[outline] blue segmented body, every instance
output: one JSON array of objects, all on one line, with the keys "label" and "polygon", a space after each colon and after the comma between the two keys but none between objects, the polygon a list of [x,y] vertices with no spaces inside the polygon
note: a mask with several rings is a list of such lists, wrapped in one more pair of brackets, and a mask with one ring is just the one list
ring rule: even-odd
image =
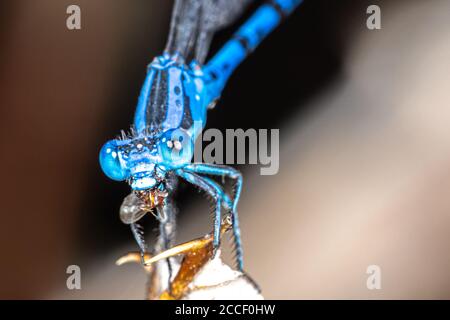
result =
[{"label": "blue segmented body", "polygon": [[[180,177],[203,190],[215,200],[214,246],[218,248],[220,241],[221,207],[229,211],[233,219],[233,228],[239,269],[243,269],[243,261],[237,210],[237,206],[242,188],[242,175],[232,167],[191,162],[193,157],[194,143],[206,123],[207,110],[212,107],[219,98],[228,78],[236,68],[282,20],[292,12],[302,1],[298,0],[275,0],[262,4],[250,18],[241,26],[237,32],[208,62],[204,63],[212,36],[215,31],[232,22],[250,0],[176,0],[173,14],[169,39],[164,54],[156,58],[149,64],[146,77],[139,97],[131,134],[107,142],[100,151],[100,164],[105,174],[112,179],[120,181],[127,180],[133,191],[124,201],[121,208],[122,221],[131,225],[137,241],[142,251],[147,250],[136,223],[146,212],[156,207],[162,227],[160,230],[164,241],[163,249],[167,249],[170,243],[174,220],[169,208],[169,194],[174,188],[173,176]],[[226,176],[234,181],[234,194],[231,198],[216,181],[205,176]]]}]

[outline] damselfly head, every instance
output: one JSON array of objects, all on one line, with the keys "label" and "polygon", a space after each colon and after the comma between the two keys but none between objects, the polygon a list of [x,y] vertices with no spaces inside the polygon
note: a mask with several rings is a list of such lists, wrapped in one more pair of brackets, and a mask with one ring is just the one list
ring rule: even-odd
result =
[{"label": "damselfly head", "polygon": [[193,139],[188,131],[181,128],[169,129],[157,134],[144,134],[126,139],[117,139],[108,141],[102,148],[99,155],[99,159],[101,167],[105,174],[110,178],[114,180],[121,181],[127,180],[130,184],[133,190],[144,190],[153,188],[161,182],[165,177],[166,171],[182,167],[188,164],[192,160],[194,150]]},{"label": "damselfly head", "polygon": [[114,180],[121,181],[127,180],[130,184],[133,190],[143,190],[152,188],[159,183],[164,176],[164,172],[156,170],[156,165],[162,161],[157,144],[157,138],[151,135],[147,136],[138,136],[121,139],[109,140],[102,148],[99,157],[101,168],[108,177]]}]

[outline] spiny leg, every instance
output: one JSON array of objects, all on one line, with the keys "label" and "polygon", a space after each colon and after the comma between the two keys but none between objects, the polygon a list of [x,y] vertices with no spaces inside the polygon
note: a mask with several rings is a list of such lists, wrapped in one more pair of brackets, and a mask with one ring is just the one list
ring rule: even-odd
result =
[{"label": "spiny leg", "polygon": [[198,174],[204,174],[223,177],[223,175],[236,181],[234,185],[235,190],[234,191],[235,194],[233,200],[233,206],[232,210],[237,210],[237,206],[242,188],[243,179],[241,173],[237,170],[229,166],[213,164],[194,163],[185,167],[183,171],[192,172]]},{"label": "spiny leg", "polygon": [[[240,238],[240,231],[238,222],[237,211],[232,212],[233,203],[227,196],[229,203],[228,208],[229,216],[231,220],[230,223],[233,229],[234,247],[234,251],[236,264],[240,271],[243,271],[243,253],[242,246]],[[207,177],[201,177],[206,181],[220,189],[220,186],[213,180]]]},{"label": "spiny leg", "polygon": [[190,172],[200,174],[205,174],[217,176],[226,176],[234,180],[235,180],[234,186],[234,194],[232,207],[231,212],[233,220],[233,231],[235,243],[237,258],[237,263],[240,270],[243,270],[243,253],[239,223],[237,207],[241,192],[243,180],[242,175],[239,171],[231,167],[227,166],[212,164],[202,164],[192,164],[185,167],[184,170]]},{"label": "spiny leg", "polygon": [[[233,203],[229,197],[223,190],[216,181],[213,180],[207,177],[200,176],[196,174],[195,175],[197,176],[207,183],[216,190],[217,193],[221,195],[222,199],[222,204],[225,210],[230,213],[231,213],[232,216],[232,211]],[[220,229],[221,227],[222,222],[221,217],[216,215],[215,218],[215,223],[216,229],[214,230]],[[215,237],[214,240],[213,245],[216,250],[219,246],[219,241],[218,237]]]},{"label": "spiny leg", "polygon": [[229,210],[230,208],[231,202],[229,198],[217,184],[209,182],[205,178],[198,175],[192,172],[187,172],[182,169],[178,169],[175,173],[190,183],[197,186],[206,192],[214,199],[215,203],[215,209],[214,232],[214,247],[218,249],[220,242],[221,213],[221,207],[223,204],[225,208]]},{"label": "spiny leg", "polygon": [[212,186],[201,177],[194,173],[186,172],[181,169],[175,171],[178,175],[190,183],[197,186],[206,192],[212,197],[215,203],[215,208],[214,231],[214,246],[218,247],[220,243],[220,236],[221,202],[222,198],[220,193]]},{"label": "spiny leg", "polygon": [[135,223],[131,223],[130,225],[132,232],[133,235],[140,249],[141,258],[141,262],[144,264],[145,259],[144,258],[145,254],[147,251],[147,246],[145,242],[142,226],[136,222]]}]

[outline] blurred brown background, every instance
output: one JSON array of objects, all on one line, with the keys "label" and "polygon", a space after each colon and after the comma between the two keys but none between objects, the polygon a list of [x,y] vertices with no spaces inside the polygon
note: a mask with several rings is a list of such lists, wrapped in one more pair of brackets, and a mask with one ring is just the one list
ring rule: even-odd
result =
[{"label": "blurred brown background", "polygon": [[[261,286],[266,297],[279,299],[326,298],[450,298],[450,49],[450,2],[445,0],[421,1],[307,1],[240,67],[232,78],[217,108],[209,114],[208,126],[218,128],[280,128],[280,173],[275,176],[259,176],[259,166],[240,167],[246,180],[240,207],[247,270]],[[147,63],[164,48],[172,1],[156,0],[111,1],[11,0],[0,3],[0,120],[3,179],[0,192],[2,199],[0,241],[0,298],[142,298],[145,278],[139,266],[115,267],[114,260],[126,251],[135,249],[131,233],[118,219],[118,207],[130,188],[103,177],[97,162],[98,151],[102,144],[130,124]],[[208,202],[186,187],[181,187],[177,197],[180,208],[179,241],[190,239],[210,231]],[[66,27],[66,8],[70,3],[81,6],[82,30],[69,32]],[[366,9],[369,4],[379,4],[382,14],[382,30],[371,31],[366,28]],[[80,265],[82,273],[82,290],[69,291],[66,287],[66,267],[72,264]],[[367,290],[368,265],[379,265],[382,273],[382,290]],[[212,50],[218,49],[247,14],[238,23],[216,35]]]}]

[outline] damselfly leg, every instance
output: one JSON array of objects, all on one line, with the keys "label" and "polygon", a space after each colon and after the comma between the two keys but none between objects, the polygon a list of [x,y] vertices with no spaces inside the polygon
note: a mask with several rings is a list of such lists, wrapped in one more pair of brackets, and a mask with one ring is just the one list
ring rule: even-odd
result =
[{"label": "damselfly leg", "polygon": [[[239,222],[238,218],[237,207],[242,187],[242,176],[240,172],[230,167],[208,164],[192,164],[176,171],[179,176],[202,189],[210,195],[215,203],[214,236],[213,244],[215,249],[220,246],[220,232],[221,210],[222,205],[228,212],[231,212],[234,239],[235,243],[236,257],[237,266],[241,271],[243,268],[243,253],[239,228]],[[232,200],[216,182],[210,178],[201,176],[201,175],[222,176],[226,176],[235,180],[234,187],[234,195]]]}]

